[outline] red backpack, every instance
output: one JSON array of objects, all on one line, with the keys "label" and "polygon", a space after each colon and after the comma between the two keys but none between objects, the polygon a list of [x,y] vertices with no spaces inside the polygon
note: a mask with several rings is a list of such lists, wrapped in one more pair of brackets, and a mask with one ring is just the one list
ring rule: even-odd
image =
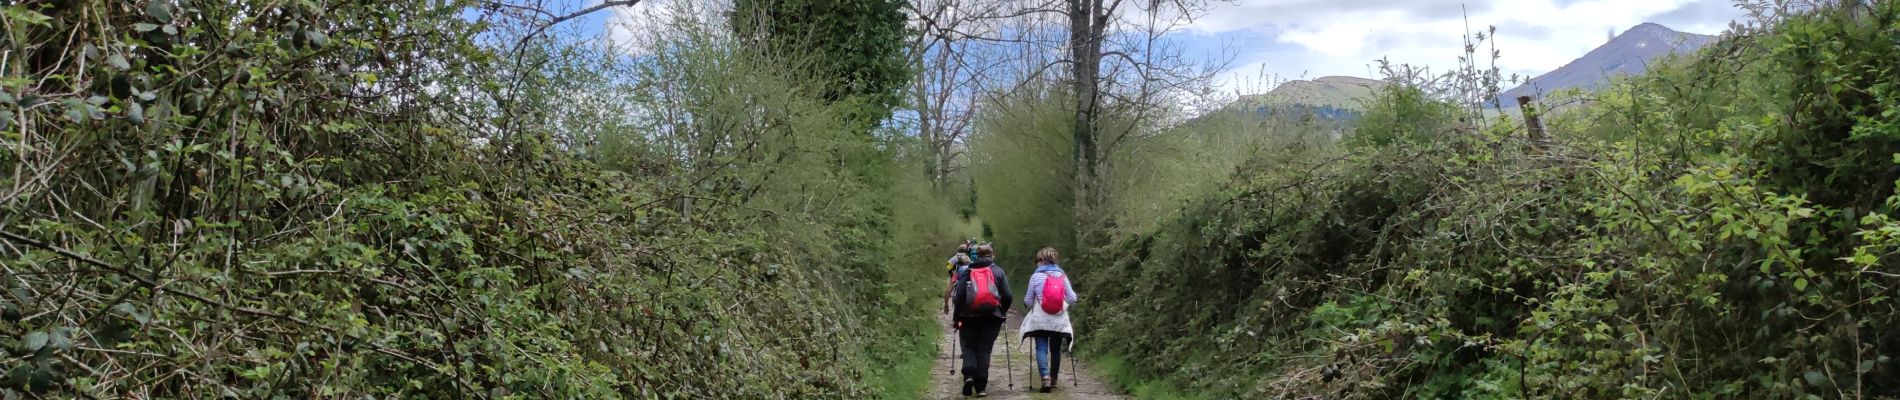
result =
[{"label": "red backpack", "polygon": [[1062,313],[1066,304],[1066,280],[1064,275],[1047,274],[1041,292],[1040,308],[1046,313],[1054,315]]},{"label": "red backpack", "polygon": [[988,267],[976,268],[968,268],[969,277],[964,298],[967,309],[973,312],[985,313],[993,311],[1001,305],[997,295],[997,291],[993,269]]}]

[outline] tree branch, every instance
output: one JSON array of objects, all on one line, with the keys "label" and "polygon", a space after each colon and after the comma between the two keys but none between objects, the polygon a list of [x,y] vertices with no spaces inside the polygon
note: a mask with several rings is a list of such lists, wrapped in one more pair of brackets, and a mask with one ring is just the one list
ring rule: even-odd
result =
[{"label": "tree branch", "polygon": [[[528,42],[541,35],[549,28],[560,23],[611,7],[633,5],[638,3],[642,0],[607,0],[599,4],[558,17],[538,25],[531,31],[519,39],[512,50],[515,55],[515,69],[518,74],[522,68],[524,49]],[[512,113],[522,82],[526,79],[516,76],[510,87],[505,98],[498,102],[502,113]],[[519,119],[508,119],[510,125],[518,123]],[[502,129],[503,133],[511,132],[515,129]]]},{"label": "tree branch", "polygon": [[573,12],[569,14],[558,17],[540,25],[520,40],[517,45],[517,50],[528,41],[544,32],[548,28],[566,21],[599,11],[611,7],[635,5],[642,0],[609,0],[597,5]]}]

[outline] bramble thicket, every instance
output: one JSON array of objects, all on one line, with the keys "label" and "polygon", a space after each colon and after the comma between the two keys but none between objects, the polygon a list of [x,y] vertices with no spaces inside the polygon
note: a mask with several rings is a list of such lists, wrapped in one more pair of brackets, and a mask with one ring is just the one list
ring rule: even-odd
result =
[{"label": "bramble thicket", "polygon": [[[926,313],[936,274],[905,266],[937,262],[936,245],[957,238],[954,206],[935,200],[930,183],[911,173],[916,142],[850,119],[871,103],[809,91],[811,62],[747,46],[701,13],[655,17],[656,32],[613,48],[582,39],[551,14],[489,2],[265,2],[78,1],[8,3],[3,7],[0,186],[5,322],[0,324],[5,396],[204,398],[220,397],[653,398],[852,398],[918,391],[929,357]],[[654,55],[630,60],[615,56],[632,50]],[[900,31],[902,21],[870,17]]]},{"label": "bramble thicket", "polygon": [[1553,138],[1533,142],[1512,115],[1473,135],[1457,122],[1461,102],[1430,88],[1400,85],[1384,91],[1345,140],[1316,146],[1282,147],[1237,168],[1231,180],[1188,201],[1156,229],[1129,233],[1077,280],[1088,294],[1111,303],[1077,315],[1097,333],[1095,350],[1126,385],[1157,397],[1273,398],[1900,398],[1900,317],[1893,298],[1900,289],[1900,266],[1895,262],[1900,147],[1900,4],[1872,1],[1791,14],[1596,92],[1559,95],[1545,103],[1572,105],[1544,115]]}]

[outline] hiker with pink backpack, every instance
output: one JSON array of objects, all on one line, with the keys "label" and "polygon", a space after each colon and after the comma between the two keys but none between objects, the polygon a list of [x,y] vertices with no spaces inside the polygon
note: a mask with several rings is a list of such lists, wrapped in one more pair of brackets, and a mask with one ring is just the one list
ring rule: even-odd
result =
[{"label": "hiker with pink backpack", "polygon": [[1053,247],[1045,247],[1036,253],[1037,269],[1031,276],[1023,297],[1030,310],[1024,315],[1020,329],[1023,338],[1034,340],[1034,353],[1041,379],[1041,391],[1046,393],[1052,391],[1058,381],[1061,353],[1073,344],[1074,330],[1067,310],[1078,298],[1065,272],[1058,264],[1058,253]]}]

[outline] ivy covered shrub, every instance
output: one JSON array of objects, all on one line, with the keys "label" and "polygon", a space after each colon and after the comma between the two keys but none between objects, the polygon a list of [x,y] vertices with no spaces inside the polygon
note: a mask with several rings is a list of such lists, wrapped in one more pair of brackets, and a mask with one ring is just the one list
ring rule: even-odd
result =
[{"label": "ivy covered shrub", "polygon": [[[279,2],[71,1],[0,4],[0,283],[0,398],[854,398],[893,395],[885,367],[919,357],[929,338],[872,341],[929,323],[925,311],[938,276],[923,268],[903,268],[922,245],[952,238],[932,203],[899,212],[890,203],[927,199],[927,185],[900,173],[906,143],[869,137],[822,147],[770,147],[759,158],[807,157],[810,166],[848,147],[869,161],[858,175],[806,168],[796,183],[852,191],[828,207],[791,208],[787,197],[748,197],[684,183],[682,170],[706,181],[742,181],[761,169],[685,167],[660,155],[630,163],[602,162],[609,151],[554,120],[575,115],[553,106],[588,99],[556,84],[560,48],[504,28],[506,7],[482,2],[283,1]],[[621,143],[630,154],[677,154],[651,143]],[[827,235],[877,239],[861,242],[829,241]],[[721,159],[727,166],[757,159]]]},{"label": "ivy covered shrub", "polygon": [[[1601,91],[1587,107],[1552,118],[1553,142],[1531,144],[1517,126],[1497,126],[1483,135],[1453,135],[1426,141],[1378,140],[1345,149],[1263,159],[1235,176],[1224,191],[1187,205],[1177,217],[1118,246],[1126,252],[1111,270],[1078,275],[1082,291],[1101,301],[1077,323],[1091,328],[1098,352],[1128,361],[1124,381],[1156,381],[1210,398],[1900,398],[1900,318],[1893,297],[1900,288],[1900,263],[1896,262],[1895,184],[1895,68],[1900,67],[1900,4],[1875,2],[1836,6],[1790,17],[1770,31],[1727,39],[1713,50]],[[1371,121],[1393,104],[1434,100],[1393,96],[1367,113]],[[1403,109],[1430,109],[1432,104],[1406,104]]]}]

